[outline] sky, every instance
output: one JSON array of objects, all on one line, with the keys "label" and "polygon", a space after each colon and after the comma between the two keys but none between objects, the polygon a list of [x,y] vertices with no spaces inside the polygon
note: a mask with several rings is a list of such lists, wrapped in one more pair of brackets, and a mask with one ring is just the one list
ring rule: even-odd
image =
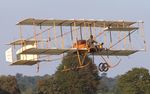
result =
[{"label": "sky", "polygon": [[[140,21],[144,21],[144,29],[146,37],[146,40],[148,48],[150,47],[150,40],[149,36],[150,34],[149,30],[150,20],[150,1],[148,0],[1,0],[0,3],[0,58],[0,75],[14,75],[17,73],[22,73],[25,75],[40,75],[51,74],[55,73],[56,70],[60,62],[56,62],[46,63],[40,64],[40,70],[37,74],[36,69],[37,65],[33,66],[10,66],[8,62],[5,61],[5,50],[9,48],[9,46],[5,44],[17,38],[19,29],[16,25],[17,22],[23,19],[28,18],[44,18],[75,19],[94,19],[115,20],[119,20]],[[125,57],[121,63],[116,67],[108,71],[108,76],[113,77],[123,74],[128,71],[135,67],[142,67],[146,68],[150,70],[150,54],[149,50],[146,52],[139,52],[129,57]],[[99,60],[95,63],[98,64]]]}]

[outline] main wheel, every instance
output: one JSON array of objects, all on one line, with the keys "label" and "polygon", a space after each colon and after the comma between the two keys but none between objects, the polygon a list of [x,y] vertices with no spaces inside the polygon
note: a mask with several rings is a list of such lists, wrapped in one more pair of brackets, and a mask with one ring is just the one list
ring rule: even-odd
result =
[{"label": "main wheel", "polygon": [[109,70],[109,66],[108,63],[100,63],[98,67],[99,71],[102,72],[107,72]]}]

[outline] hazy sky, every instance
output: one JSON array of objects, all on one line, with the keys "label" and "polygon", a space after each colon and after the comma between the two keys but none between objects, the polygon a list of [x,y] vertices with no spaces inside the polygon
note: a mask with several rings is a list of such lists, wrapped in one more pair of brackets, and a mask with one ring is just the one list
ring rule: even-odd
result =
[{"label": "hazy sky", "polygon": [[[127,20],[139,21],[143,20],[144,22],[145,28],[146,40],[149,47],[150,45],[150,37],[149,39],[150,31],[150,0],[1,0],[0,3],[0,36],[1,34],[0,41],[0,57],[1,55],[0,62],[0,74],[11,74],[13,75],[17,73],[22,73],[26,75],[39,75],[50,74],[54,73],[59,63],[54,62],[52,63],[48,63],[40,64],[40,72],[36,74],[36,65],[34,66],[29,67],[15,66],[9,66],[9,63],[5,61],[5,50],[9,48],[8,47],[8,46],[4,44],[7,43],[11,41],[17,37],[18,32],[18,28],[15,24],[19,21],[26,18],[60,18],[71,19],[76,18],[74,19],[81,18],[97,19],[114,20],[118,20],[122,19]],[[144,67],[150,70],[150,55],[149,51],[147,52],[139,52],[129,57],[125,58],[124,59],[121,64],[116,67],[112,69],[108,72],[108,76],[112,77],[126,72],[134,67]]]}]

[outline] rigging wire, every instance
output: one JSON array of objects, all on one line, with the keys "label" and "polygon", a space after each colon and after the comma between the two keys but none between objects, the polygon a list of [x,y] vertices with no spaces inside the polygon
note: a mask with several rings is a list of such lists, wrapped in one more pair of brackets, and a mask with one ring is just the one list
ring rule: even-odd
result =
[{"label": "rigging wire", "polygon": [[52,29],[54,27],[49,27],[51,28],[48,28],[44,30],[41,32],[35,34],[35,35],[28,38],[26,39],[28,40],[34,38],[34,36],[38,36],[43,33],[47,31]]},{"label": "rigging wire", "polygon": [[[127,35],[123,38],[121,39],[117,42],[111,46],[110,45],[109,49],[113,47],[123,40],[127,37],[131,35],[130,34],[131,34],[137,30],[135,30],[133,31],[129,34]],[[60,60],[63,58],[61,57],[61,58],[54,59],[48,60],[42,59],[44,60],[40,60],[40,62],[45,61],[50,62]],[[37,36],[47,31],[48,30],[52,29],[53,28],[49,28],[41,32],[36,34]],[[101,32],[96,36],[96,38],[103,34],[105,31]],[[58,38],[62,36],[60,35],[56,36],[57,37],[50,39],[52,40],[56,38]],[[71,32],[66,32],[62,35],[66,35]],[[70,57],[71,56],[66,56],[68,57],[63,57],[64,58],[66,59]],[[44,57],[39,57],[41,58],[48,57],[46,56],[42,56]],[[87,56],[91,55],[92,54],[88,54]],[[78,30],[74,30],[72,31],[76,31]],[[119,64],[117,62],[117,64],[115,66]],[[76,28],[79,29],[81,28]],[[29,39],[32,37],[28,38]],[[104,58],[104,60],[105,60],[105,59]],[[120,61],[119,60],[119,62],[120,62]],[[39,66],[38,67],[39,69]]]},{"label": "rigging wire", "polygon": [[[109,48],[109,49],[114,46],[116,45],[124,39],[130,35],[128,34],[129,35],[127,35],[123,38],[121,39],[116,43]],[[44,60],[47,61],[51,61],[49,62],[59,60],[63,58],[58,58],[60,59],[50,60]],[[131,34],[135,31],[133,31],[130,33]],[[87,56],[88,56],[92,54],[88,54]],[[101,35],[100,33],[99,35]],[[47,57],[46,55],[45,57]],[[98,36],[97,35],[97,37],[98,37]],[[70,57],[70,56],[69,55],[69,57]]]},{"label": "rigging wire", "polygon": [[[129,36],[129,34],[127,35],[121,39],[119,40],[117,41],[119,42],[117,42],[113,45],[110,47],[109,48],[109,49],[115,46],[116,45]],[[49,62],[56,61],[61,59],[63,58],[58,58],[60,59],[56,59],[52,60],[54,59],[50,60],[44,60]],[[101,35],[101,34],[105,32],[104,30],[102,33],[98,33],[100,34],[95,37],[97,37]],[[136,30],[135,30],[130,33],[130,34],[134,33]],[[91,55],[92,54],[88,54],[87,56]],[[45,57],[47,57],[46,55]],[[68,57],[70,57],[69,55]],[[41,56],[41,58],[42,58],[42,57]]]},{"label": "rigging wire", "polygon": [[[112,46],[111,45],[109,49],[113,47],[126,38],[136,31],[135,29],[134,31],[133,31],[121,39],[113,45]],[[110,66],[110,63],[109,66],[110,67],[112,68],[117,66],[121,61],[121,58],[118,63],[113,66]],[[106,62],[107,62],[105,58],[101,55],[102,59]],[[117,56],[116,58],[118,58]],[[109,59],[109,58],[108,57],[108,59]]]},{"label": "rigging wire", "polygon": [[[69,32],[66,32],[62,34],[50,39],[49,41],[51,41],[55,39],[56,38],[60,38],[63,34],[63,36],[68,34],[71,33],[71,31],[67,31]],[[54,27],[50,27],[52,28],[49,28],[41,32],[36,34],[36,36],[38,36],[43,33],[47,31],[52,29]],[[72,31],[72,32],[75,31],[80,29],[81,28],[77,28],[73,30]],[[28,38],[26,39],[28,40],[33,38],[33,36],[32,36]]]},{"label": "rigging wire", "polygon": [[134,31],[133,31],[129,34],[128,34],[124,37],[121,39],[117,41],[119,42],[117,42],[111,46],[110,45],[109,49],[113,47],[119,43],[126,38],[136,31],[135,29]]}]

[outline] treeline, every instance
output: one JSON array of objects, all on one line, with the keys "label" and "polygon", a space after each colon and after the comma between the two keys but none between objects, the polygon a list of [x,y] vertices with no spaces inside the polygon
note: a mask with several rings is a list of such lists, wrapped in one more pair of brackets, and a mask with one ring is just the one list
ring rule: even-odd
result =
[{"label": "treeline", "polygon": [[[51,75],[37,76],[24,76],[23,74],[17,73],[16,76],[0,76],[0,94],[54,94],[59,91],[63,92],[64,91],[59,90],[59,86],[56,85],[58,85],[56,81],[55,82],[55,77]],[[114,87],[116,86],[116,78],[108,78],[106,73],[103,73],[101,77],[100,77],[98,81],[100,81],[97,83],[100,83],[96,89],[94,90],[97,90],[97,94],[99,92],[105,93],[112,92]],[[82,84],[80,85],[79,83],[80,88],[84,88]],[[89,87],[85,84],[89,82],[87,82],[83,83],[87,87]],[[70,89],[69,87],[68,91]],[[57,93],[60,94],[62,93]],[[72,81],[74,81],[73,79]],[[69,80],[68,82],[70,82]],[[70,84],[72,84],[71,82]],[[80,92],[78,93],[80,94]]]},{"label": "treeline", "polygon": [[[99,75],[96,65],[94,64],[92,59],[88,57],[77,56],[76,54],[69,54],[65,57],[70,57],[68,58],[64,58],[58,68],[54,75],[36,76],[30,77],[32,76],[26,76],[22,74],[16,74],[16,76],[0,76],[0,94],[150,94],[150,75],[148,70],[144,68],[134,68],[126,73],[122,75],[113,78],[107,77],[107,73],[101,73],[103,74]],[[81,63],[86,64],[84,65],[88,64],[89,65],[83,68],[76,68],[80,65],[79,64],[78,58],[85,58],[84,62]],[[65,69],[70,71],[61,71]]]},{"label": "treeline", "polygon": [[7,76],[0,76],[0,94],[38,94],[37,85],[41,80],[50,78],[53,77],[49,75],[39,76],[26,76],[20,73],[18,73],[14,76],[9,75]]},{"label": "treeline", "polygon": [[[96,94],[150,94],[150,76],[148,70],[144,68],[135,68],[122,75],[118,76],[113,78],[107,77],[107,73],[102,73],[99,78],[99,83],[96,89]],[[22,74],[17,73],[16,76],[0,76],[0,94],[57,94],[66,94],[64,93],[62,93],[61,88],[56,85],[58,85],[56,81],[55,80],[55,76],[53,75],[35,76],[25,76]],[[86,82],[81,84],[81,86],[84,86],[80,89],[86,88],[83,84],[85,84],[89,82]],[[87,93],[81,93],[82,90],[77,94],[89,94]],[[65,81],[69,83],[71,81]],[[76,93],[71,93],[73,94],[75,94]],[[66,88],[65,85],[64,88]],[[70,93],[66,93],[68,94],[70,94]],[[72,81],[74,81],[73,79]]]}]

